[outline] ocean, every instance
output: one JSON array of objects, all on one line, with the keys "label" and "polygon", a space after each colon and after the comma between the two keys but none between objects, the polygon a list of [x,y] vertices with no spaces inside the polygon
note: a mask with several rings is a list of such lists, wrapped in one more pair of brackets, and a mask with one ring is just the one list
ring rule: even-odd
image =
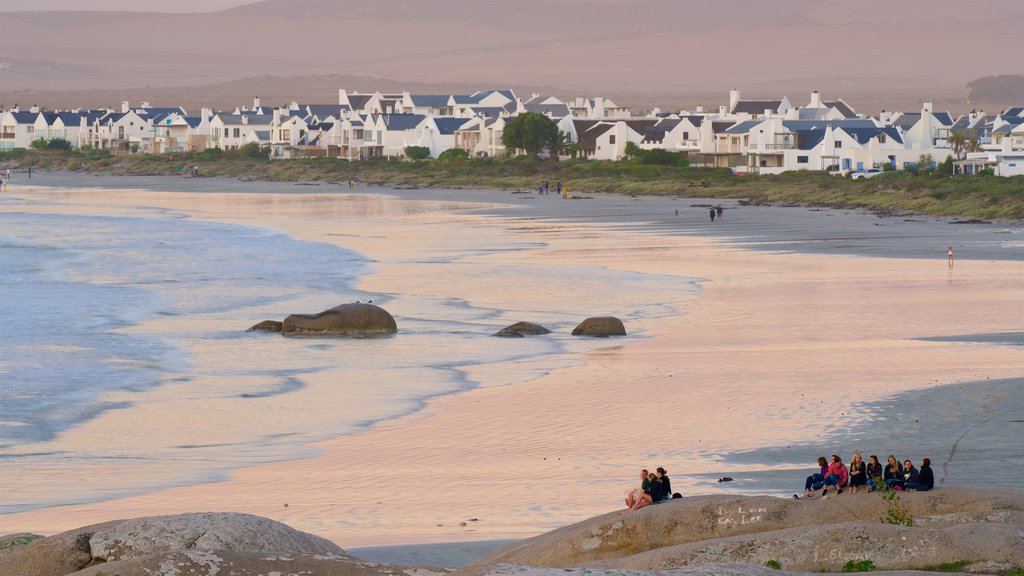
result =
[{"label": "ocean", "polygon": [[[578,285],[572,299],[539,297],[548,304],[531,308],[529,319],[486,301],[473,302],[407,287],[387,293],[361,291],[359,283],[379,265],[361,253],[332,244],[300,240],[276,229],[197,219],[160,207],[103,207],[101,198],[91,211],[64,207],[58,185],[51,195],[4,196],[0,218],[0,376],[0,475],[8,489],[0,500],[0,514],[103,500],[165,488],[220,480],[241,466],[316,455],[315,441],[353,434],[423,409],[429,399],[482,386],[503,386],[540,377],[554,369],[578,363],[580,354],[608,343],[573,339],[566,334],[583,313],[604,303],[625,283],[637,301],[621,314],[627,322],[675,314],[674,302],[698,290],[691,279],[614,271],[581,263],[577,269],[511,269],[488,255],[536,248],[482,235],[479,244],[445,248],[400,264],[443,272],[446,266],[460,266],[460,274],[486,281],[521,285],[526,296],[558,289],[567,279]],[[401,331],[394,337],[364,340],[300,338],[245,332],[250,325],[296,312],[313,313],[345,302],[372,300],[395,313]],[[520,318],[561,329],[554,337],[499,345],[487,335]],[[512,363],[516,370],[486,368]]]}]

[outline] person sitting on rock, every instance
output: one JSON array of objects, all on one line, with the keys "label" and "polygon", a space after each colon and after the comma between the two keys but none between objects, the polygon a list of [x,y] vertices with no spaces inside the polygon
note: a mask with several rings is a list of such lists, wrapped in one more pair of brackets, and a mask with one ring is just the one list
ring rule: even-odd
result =
[{"label": "person sitting on rock", "polygon": [[903,488],[906,489],[909,484],[918,482],[919,478],[919,473],[910,460],[908,459],[903,462]]},{"label": "person sitting on rock", "polygon": [[903,488],[903,471],[899,462],[894,455],[890,454],[887,459],[887,465],[884,470],[883,477],[886,487],[891,489],[896,487]]},{"label": "person sitting on rock", "polygon": [[642,497],[644,493],[650,493],[650,482],[648,479],[648,469],[643,469],[640,476],[642,480],[640,488],[633,488],[627,491],[625,502],[628,508],[632,508],[635,503]]},{"label": "person sitting on rock", "polygon": [[813,492],[821,489],[824,485],[824,478],[828,471],[828,462],[824,456],[820,456],[818,459],[818,464],[820,468],[819,472],[812,474],[806,478],[804,496],[811,496]]},{"label": "person sitting on rock", "polygon": [[653,503],[652,495],[653,485],[656,479],[655,474],[649,473],[647,477],[646,487],[645,490],[628,510],[620,513],[621,514],[637,510]]},{"label": "person sitting on rock", "polygon": [[650,494],[652,503],[658,503],[665,499],[666,494],[664,482],[659,474],[652,474]]},{"label": "person sitting on rock", "polygon": [[837,490],[836,494],[842,494],[844,485],[845,487],[849,480],[849,475],[847,467],[842,461],[840,456],[836,455],[832,455],[832,461],[828,468],[824,481],[824,486],[822,490],[822,496],[827,496],[829,486],[836,486]]},{"label": "person sitting on rock", "polygon": [[908,482],[905,486],[907,490],[926,491],[931,490],[934,486],[934,477],[933,472],[930,466],[930,458],[923,458],[920,470],[918,472],[917,480],[914,482]]},{"label": "person sitting on rock", "polygon": [[[656,470],[656,475],[661,484],[663,495],[662,501],[671,499],[673,495],[671,487],[671,482],[664,467],[658,467]],[[658,503],[658,500],[654,501]]]},{"label": "person sitting on rock", "polygon": [[870,455],[866,470],[867,486],[867,491],[870,492],[884,487],[883,469],[876,455]]},{"label": "person sitting on rock", "polygon": [[851,493],[856,493],[859,487],[867,485],[867,475],[866,466],[863,460],[860,452],[855,450],[852,457],[849,467],[849,484]]}]

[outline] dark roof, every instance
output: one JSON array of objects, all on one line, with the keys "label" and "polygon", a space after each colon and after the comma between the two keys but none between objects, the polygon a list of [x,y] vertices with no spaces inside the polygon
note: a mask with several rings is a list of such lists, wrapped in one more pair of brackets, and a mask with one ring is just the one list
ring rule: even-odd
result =
[{"label": "dark roof", "polygon": [[940,123],[946,126],[951,126],[954,122],[951,116],[948,112],[936,112],[932,114]]},{"label": "dark roof", "polygon": [[385,125],[389,130],[396,131],[401,131],[415,129],[426,117],[425,115],[415,114],[385,114],[381,116]]},{"label": "dark roof", "polygon": [[372,95],[348,95],[348,99],[350,104],[353,109],[362,109],[370,99],[371,99]]},{"label": "dark roof", "polygon": [[689,120],[695,127],[699,127],[703,124],[704,116],[698,115],[690,115],[684,116],[680,120],[684,119]]},{"label": "dark roof", "polygon": [[447,107],[451,95],[411,95],[411,98],[415,106]]},{"label": "dark roof", "polygon": [[1019,117],[1024,117],[1024,107],[1017,106],[1019,107],[1012,107],[1007,110],[1004,114],[1004,116]]},{"label": "dark roof", "polygon": [[506,110],[502,107],[491,107],[475,106],[471,108],[474,113],[478,115],[483,114],[484,116],[493,118],[498,117]]},{"label": "dark roof", "polygon": [[555,117],[563,117],[567,116],[571,113],[568,106],[564,103],[560,104],[544,104],[528,102],[523,104],[527,112],[532,112],[544,114],[548,114]]},{"label": "dark roof", "polygon": [[810,130],[800,130],[794,131],[796,135],[798,149],[803,150],[811,150],[817,146],[823,139],[825,134],[825,130],[817,129]]},{"label": "dark roof", "polygon": [[764,114],[764,110],[778,111],[782,104],[782,100],[764,101],[751,101],[739,100],[731,113]]},{"label": "dark roof", "polygon": [[712,132],[716,134],[724,132],[737,123],[730,121],[712,121]]},{"label": "dark roof", "polygon": [[578,143],[581,149],[586,150],[596,150],[596,140],[602,135],[610,130],[614,127],[614,123],[601,121],[597,121],[583,131],[578,132]]},{"label": "dark roof", "polygon": [[203,119],[202,117],[183,117],[183,119],[190,128],[196,128],[202,123]]},{"label": "dark roof", "polygon": [[437,126],[439,133],[447,135],[454,134],[458,128],[467,123],[468,119],[462,118],[452,118],[447,117],[443,118],[434,118],[434,121]]},{"label": "dark roof", "polygon": [[855,118],[856,114],[846,103],[841,100],[834,101],[829,101],[823,102],[824,105],[831,108],[836,108],[844,117],[849,118]]},{"label": "dark roof", "polygon": [[756,126],[760,125],[764,121],[758,120],[750,120],[742,122],[733,125],[724,132],[727,134],[743,134],[747,133]]},{"label": "dark roof", "polygon": [[12,114],[18,124],[29,124],[35,122],[39,114],[38,112],[12,112]]},{"label": "dark roof", "polygon": [[342,106],[335,104],[310,104],[305,107],[309,114],[316,116],[319,119],[325,119],[328,117],[340,117]]},{"label": "dark roof", "polygon": [[823,130],[828,126],[845,129],[850,128],[854,129],[861,128],[875,128],[876,125],[872,119],[858,119],[831,120],[783,120],[783,126],[790,130],[796,131],[801,130]]},{"label": "dark roof", "polygon": [[858,143],[865,144],[882,133],[886,134],[890,138],[899,143],[904,143],[898,129],[891,127],[887,127],[881,128],[875,127],[873,128],[839,128],[844,132],[854,138]]},{"label": "dark roof", "polygon": [[911,128],[920,121],[921,115],[919,112],[902,113],[891,125],[907,130]]}]

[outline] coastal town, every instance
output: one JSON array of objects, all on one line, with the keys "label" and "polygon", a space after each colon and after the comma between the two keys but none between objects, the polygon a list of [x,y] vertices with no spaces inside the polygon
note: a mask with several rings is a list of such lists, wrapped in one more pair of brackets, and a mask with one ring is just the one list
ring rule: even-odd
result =
[{"label": "coastal town", "polygon": [[842,98],[828,99],[816,91],[803,98],[747,99],[736,89],[729,91],[728,101],[713,109],[634,111],[605,97],[579,97],[567,100],[535,94],[522,98],[510,90],[489,90],[466,94],[359,93],[340,89],[336,103],[297,103],[269,107],[258,99],[229,111],[195,110],[122,101],[119,109],[88,109],[48,110],[10,106],[0,112],[0,151],[60,144],[52,147],[105,150],[122,154],[172,154],[212,149],[231,150],[250,145],[267,150],[270,159],[321,157],[361,160],[375,157],[406,158],[410,147],[419,147],[425,156],[436,158],[447,150],[458,149],[473,157],[495,157],[510,154],[503,142],[502,131],[514,117],[529,113],[541,114],[556,124],[563,144],[545,154],[596,160],[620,160],[635,150],[662,150],[684,156],[691,166],[728,168],[738,174],[776,174],[788,171],[821,171],[867,178],[883,170],[913,170],[952,161],[955,174],[989,173],[1000,176],[1024,175],[1024,105],[992,113],[977,109],[958,117],[924,102],[919,110],[862,114]]}]

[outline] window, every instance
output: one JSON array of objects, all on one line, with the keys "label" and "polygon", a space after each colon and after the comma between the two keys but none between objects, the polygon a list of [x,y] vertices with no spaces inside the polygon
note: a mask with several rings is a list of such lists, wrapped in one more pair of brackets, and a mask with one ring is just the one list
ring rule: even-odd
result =
[{"label": "window", "polygon": [[879,133],[878,136],[878,141],[881,145],[886,143],[886,134],[884,133]]},{"label": "window", "polygon": [[34,126],[27,126],[26,128],[26,132],[29,133],[33,133],[34,131]]},{"label": "window", "polygon": [[836,140],[835,142],[834,140],[834,148],[838,149],[841,148],[842,148],[842,143],[840,140]]},{"label": "window", "polygon": [[609,143],[614,145],[616,142],[616,136],[614,135],[610,135],[609,138]]},{"label": "window", "polygon": [[683,135],[683,140],[689,140],[689,134],[688,132],[684,132]]},{"label": "window", "polygon": [[233,131],[233,136],[237,138],[238,137],[240,136],[240,129],[238,128],[234,128]]},{"label": "window", "polygon": [[808,156],[797,156],[797,163],[800,164],[807,164],[808,162]]},{"label": "window", "polygon": [[224,137],[228,137],[229,135],[229,130],[228,128],[224,128],[223,131],[223,135]]}]

